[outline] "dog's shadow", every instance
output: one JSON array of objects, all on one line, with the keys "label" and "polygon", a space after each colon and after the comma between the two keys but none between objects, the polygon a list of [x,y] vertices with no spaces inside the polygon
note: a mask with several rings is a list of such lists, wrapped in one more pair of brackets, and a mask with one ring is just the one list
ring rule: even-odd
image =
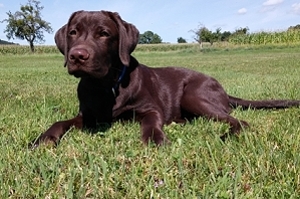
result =
[{"label": "dog's shadow", "polygon": [[96,125],[96,127],[91,128],[85,127],[82,129],[82,133],[83,132],[87,134],[99,136],[104,137],[107,132],[112,126],[112,124],[106,123],[100,123]]}]

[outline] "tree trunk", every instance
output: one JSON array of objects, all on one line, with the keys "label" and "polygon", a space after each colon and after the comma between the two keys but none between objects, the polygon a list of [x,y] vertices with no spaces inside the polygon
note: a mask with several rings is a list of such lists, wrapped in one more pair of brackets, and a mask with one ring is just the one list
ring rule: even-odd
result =
[{"label": "tree trunk", "polygon": [[34,53],[35,50],[34,47],[33,41],[28,42],[30,43],[30,48],[32,53]]},{"label": "tree trunk", "polygon": [[203,45],[202,41],[198,41],[200,49],[201,51],[203,49]]}]

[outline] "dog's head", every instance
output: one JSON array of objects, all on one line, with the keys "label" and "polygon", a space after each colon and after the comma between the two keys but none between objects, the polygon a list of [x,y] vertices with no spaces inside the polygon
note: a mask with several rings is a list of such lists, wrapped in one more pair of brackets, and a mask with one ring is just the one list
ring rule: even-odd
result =
[{"label": "dog's head", "polygon": [[65,55],[65,64],[68,68],[68,72],[76,77],[80,77],[88,75],[99,78],[104,77],[108,72],[110,67],[114,66],[121,63],[126,66],[129,66],[130,59],[130,55],[135,48],[138,42],[139,32],[134,25],[128,23],[122,20],[120,16],[116,13],[105,11],[94,11],[90,12],[86,11],[79,11],[72,14],[67,24],[62,27],[56,32],[55,39],[56,44],[61,53]]}]

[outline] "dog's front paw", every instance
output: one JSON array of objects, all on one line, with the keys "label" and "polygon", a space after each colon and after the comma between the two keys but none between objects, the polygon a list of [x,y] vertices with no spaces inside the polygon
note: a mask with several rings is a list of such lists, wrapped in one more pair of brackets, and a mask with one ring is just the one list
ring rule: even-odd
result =
[{"label": "dog's front paw", "polygon": [[50,136],[41,135],[41,136],[36,139],[35,139],[28,144],[28,148],[32,150],[36,149],[37,148],[42,144],[54,146],[56,147],[58,144],[58,139],[54,137]]},{"label": "dog's front paw", "polygon": [[149,134],[145,134],[142,136],[142,140],[145,145],[148,145],[150,141],[152,141],[158,146],[167,145],[171,143],[167,138],[163,132],[161,131],[156,131]]},{"label": "dog's front paw", "polygon": [[154,140],[154,141],[157,146],[161,146],[170,145],[171,143],[171,142],[168,138],[164,137],[163,139]]}]

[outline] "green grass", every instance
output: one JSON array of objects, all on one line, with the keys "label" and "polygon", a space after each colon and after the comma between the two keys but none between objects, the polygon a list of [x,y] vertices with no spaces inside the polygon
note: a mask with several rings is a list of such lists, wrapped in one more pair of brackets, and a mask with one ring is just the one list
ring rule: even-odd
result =
[{"label": "green grass", "polygon": [[[251,127],[243,131],[239,137],[232,137],[223,144],[218,137],[229,130],[227,125],[200,118],[185,125],[172,124],[163,128],[172,144],[169,146],[158,148],[152,145],[148,147],[143,146],[140,140],[139,124],[131,122],[125,124],[117,123],[105,133],[101,132],[94,135],[75,129],[70,130],[64,137],[57,148],[43,146],[33,151],[27,149],[27,144],[45,130],[55,121],[70,118],[77,114],[78,106],[76,95],[77,79],[68,75],[63,65],[63,57],[58,54],[41,54],[37,55],[1,55],[0,60],[0,133],[0,198],[300,198],[300,123],[300,108],[295,108],[280,110],[234,110],[232,115],[249,122]],[[184,49],[167,52],[139,51],[133,54],[140,62],[152,66],[166,66],[170,65],[183,66],[211,75],[220,81],[228,93],[235,96],[252,99],[281,98],[300,99],[300,48],[284,46],[268,48],[225,48],[203,51]]]}]

